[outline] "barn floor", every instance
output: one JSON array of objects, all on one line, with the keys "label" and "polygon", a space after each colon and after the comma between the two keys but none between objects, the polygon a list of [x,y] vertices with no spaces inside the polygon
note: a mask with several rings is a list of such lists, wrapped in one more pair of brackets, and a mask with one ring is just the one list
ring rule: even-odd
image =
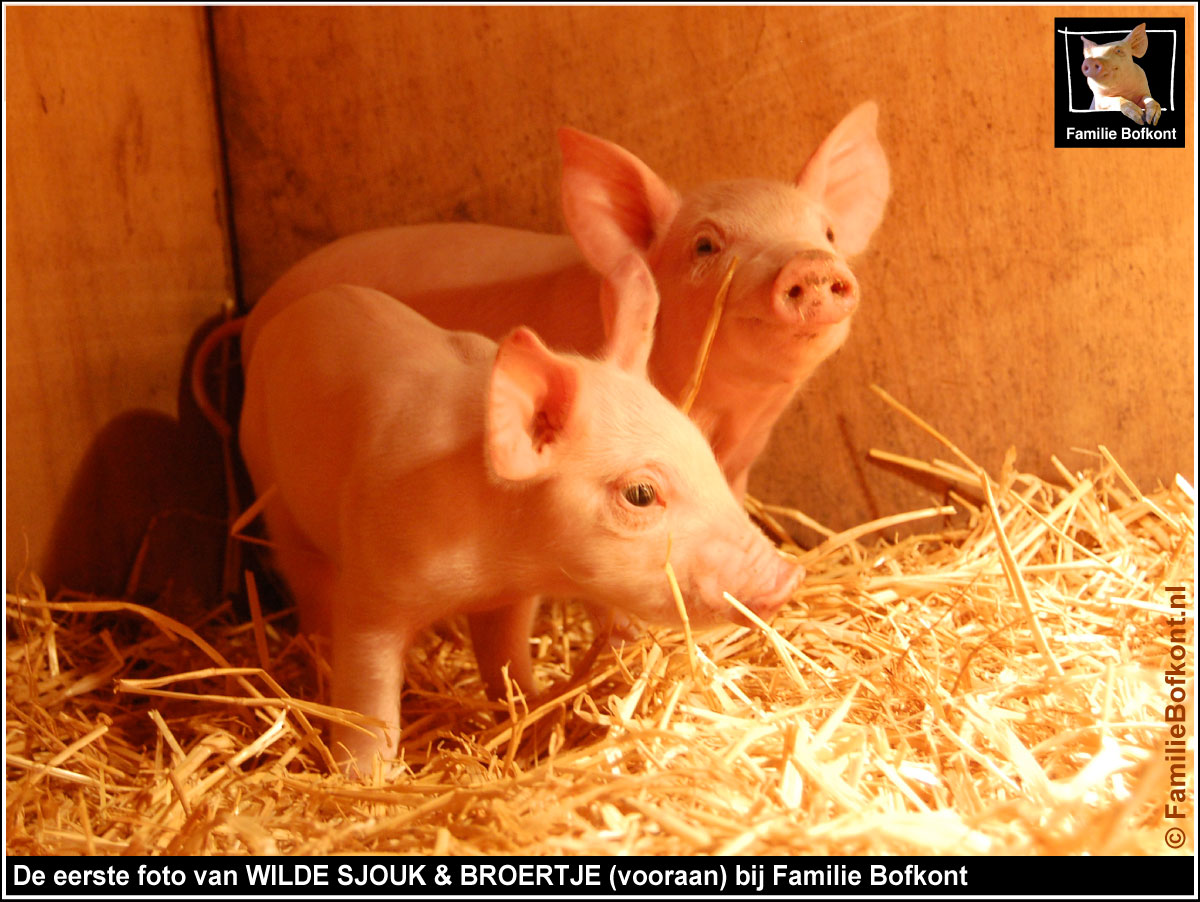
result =
[{"label": "barn floor", "polygon": [[[1168,773],[1165,675],[1176,647],[1193,648],[1195,509],[1193,489],[1182,479],[1144,495],[1101,448],[1090,471],[1072,473],[1056,461],[1063,484],[1052,484],[1009,467],[989,477],[971,463],[884,458],[942,481],[956,516],[936,515],[934,531],[893,541],[879,522],[835,536],[804,554],[810,575],[792,603],[767,626],[725,628],[688,639],[679,631],[654,630],[618,652],[605,649],[581,683],[532,710],[519,698],[497,711],[483,697],[463,623],[454,620],[429,633],[410,655],[400,762],[364,784],[331,774],[320,727],[337,712],[305,699],[321,698],[325,676],[309,642],[291,632],[286,613],[239,622],[227,606],[189,627],[141,606],[109,600],[46,599],[34,580],[7,599],[7,852],[18,854],[311,854],[368,852],[520,854],[1163,854]],[[544,608],[534,642],[542,682],[566,682],[591,645],[591,625],[576,607],[555,602]],[[768,507],[760,512],[781,524],[804,515]]]}]

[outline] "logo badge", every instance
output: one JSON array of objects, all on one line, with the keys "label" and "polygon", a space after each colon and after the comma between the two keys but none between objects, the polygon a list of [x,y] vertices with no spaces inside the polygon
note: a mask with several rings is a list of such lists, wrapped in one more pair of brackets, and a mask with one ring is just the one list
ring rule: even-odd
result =
[{"label": "logo badge", "polygon": [[1055,147],[1183,147],[1185,134],[1184,60],[1185,20],[1181,18],[1055,18]]}]

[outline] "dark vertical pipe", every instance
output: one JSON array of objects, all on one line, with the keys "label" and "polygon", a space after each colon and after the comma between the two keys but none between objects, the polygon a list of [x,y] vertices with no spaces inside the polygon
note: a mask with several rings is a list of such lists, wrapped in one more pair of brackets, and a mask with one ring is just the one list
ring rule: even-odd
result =
[{"label": "dark vertical pipe", "polygon": [[224,194],[226,222],[232,282],[237,314],[242,315],[248,312],[249,306],[244,294],[236,227],[235,202],[229,157],[227,133],[221,88],[221,71],[216,39],[214,17],[218,12],[213,6],[206,6],[204,10],[213,101],[220,158],[221,182]]}]

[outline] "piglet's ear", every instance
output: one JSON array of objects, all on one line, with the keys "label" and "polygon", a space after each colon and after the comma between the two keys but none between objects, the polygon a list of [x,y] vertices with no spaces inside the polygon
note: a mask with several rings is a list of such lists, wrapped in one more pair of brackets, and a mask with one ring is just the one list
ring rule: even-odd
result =
[{"label": "piglet's ear", "polygon": [[628,373],[645,377],[647,364],[654,340],[654,330],[659,304],[659,295],[652,275],[644,259],[636,253],[628,253],[603,282],[600,291],[600,305],[606,333],[606,341],[603,356]]},{"label": "piglet's ear", "polygon": [[1146,52],[1148,48],[1148,38],[1145,28],[1145,24],[1141,23],[1133,29],[1125,39],[1130,47],[1130,51],[1134,57],[1142,57]]},{"label": "piglet's ear", "polygon": [[625,255],[632,251],[644,253],[673,220],[679,206],[679,198],[673,190],[637,157],[615,144],[568,127],[561,127],[557,134],[563,158],[562,201],[566,224],[586,260],[600,274],[610,273]]},{"label": "piglet's ear", "polygon": [[552,465],[571,420],[578,393],[578,372],[571,362],[549,351],[536,335],[526,327],[518,327],[500,343],[493,367],[489,386],[486,433],[486,452],[494,474],[505,480],[522,481],[544,476]]},{"label": "piglet's ear", "polygon": [[1085,37],[1081,36],[1081,39],[1085,58],[1091,54],[1097,45],[1096,43],[1090,40]]},{"label": "piglet's ear", "polygon": [[864,250],[871,236],[881,221],[890,188],[890,175],[886,156],[876,136],[878,106],[869,100],[851,111],[829,134],[805,165],[796,180],[797,184],[821,200],[832,221],[835,247],[844,255],[852,255]]}]

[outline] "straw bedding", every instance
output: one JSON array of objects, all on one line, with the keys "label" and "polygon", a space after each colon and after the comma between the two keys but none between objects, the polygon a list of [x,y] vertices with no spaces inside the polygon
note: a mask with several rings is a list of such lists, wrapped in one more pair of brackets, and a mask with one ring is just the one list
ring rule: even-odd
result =
[{"label": "straw bedding", "polygon": [[[889,530],[905,516],[835,536],[803,553],[809,575],[794,601],[769,624],[699,633],[656,629],[618,650],[604,649],[579,683],[541,706],[485,701],[463,621],[451,620],[427,634],[409,655],[400,764],[361,784],[332,773],[321,727],[338,712],[320,705],[329,671],[311,642],[293,632],[285,612],[240,622],[227,606],[188,626],[139,605],[105,600],[47,599],[34,580],[7,598],[7,852],[12,853],[123,853],[754,854],[1163,853],[1170,777],[1164,751],[1170,647],[1193,642],[1195,507],[1193,489],[1182,479],[1143,495],[1104,448],[1090,455],[1088,469],[1073,473],[1055,459],[1061,485],[1019,472],[1010,459],[999,474],[986,474],[943,439],[953,460],[919,461],[871,452],[947,486],[939,506],[917,513],[931,531],[897,540]],[[592,645],[592,626],[575,605],[554,602],[543,609],[533,640],[542,682],[566,684]],[[1171,633],[1169,586],[1187,586],[1186,639]],[[808,520],[801,513],[753,504],[768,529]]]}]

